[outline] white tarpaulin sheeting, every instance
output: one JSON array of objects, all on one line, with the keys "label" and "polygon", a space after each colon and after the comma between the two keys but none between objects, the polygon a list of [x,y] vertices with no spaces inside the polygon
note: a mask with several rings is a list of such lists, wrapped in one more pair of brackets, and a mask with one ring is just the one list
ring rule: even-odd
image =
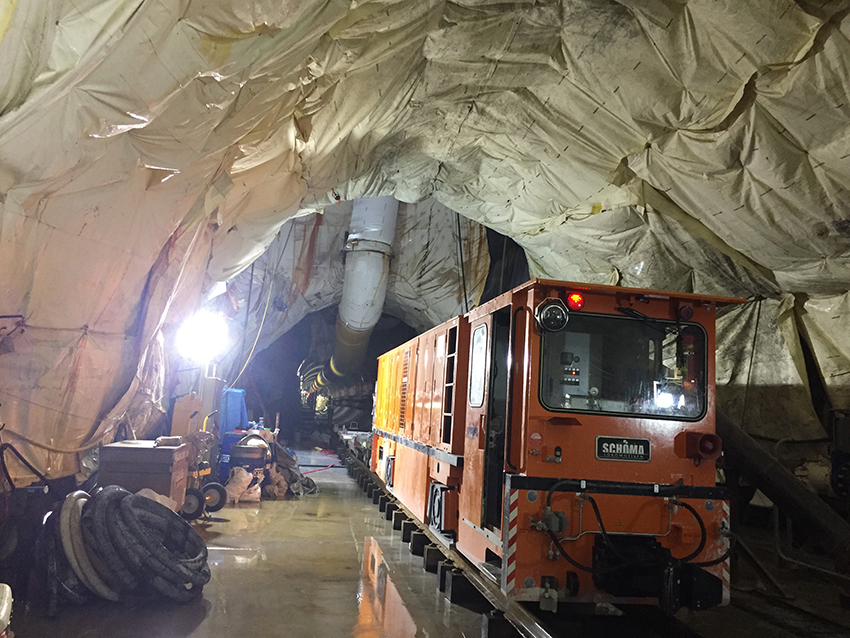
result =
[{"label": "white tarpaulin sheeting", "polygon": [[767,299],[740,306],[728,307],[719,313],[717,326],[718,350],[725,354],[718,359],[716,375],[718,386],[718,404],[733,421],[743,424],[749,433],[773,440],[788,438],[799,440],[819,439],[824,436],[823,429],[812,408],[809,393],[808,380],[794,320],[794,301],[792,296],[786,295],[780,300]]},{"label": "white tarpaulin sheeting", "polygon": [[850,329],[848,329],[848,317],[850,317],[850,293],[832,297],[823,297],[807,299],[797,307],[797,312],[801,315],[803,327],[814,350],[814,355],[819,366],[826,390],[834,408],[850,409]]},{"label": "white tarpaulin sheeting", "polygon": [[[808,340],[833,402],[846,402],[850,382],[850,352],[843,327],[850,284],[850,207],[847,187],[850,156],[850,28],[842,20],[847,2],[812,4],[775,0],[756,3],[673,0],[564,0],[506,3],[482,0],[0,0],[0,314],[23,315],[0,324],[0,419],[13,431],[56,451],[90,446],[123,423],[144,425],[161,412],[161,377],[171,352],[159,326],[177,323],[211,284],[237,276],[273,242],[286,221],[361,196],[393,195],[411,204],[433,198],[449,209],[515,238],[527,251],[533,275],[765,298],[758,322],[772,353],[763,379],[757,362],[745,376],[737,366],[728,383],[791,384],[795,415],[811,414],[797,344],[779,327],[790,321]],[[415,318],[427,293],[430,272],[411,261],[408,271],[399,270],[391,310]],[[54,474],[73,470],[73,456],[26,450]],[[300,291],[287,306],[305,311],[320,304]],[[317,252],[316,263],[298,268],[331,274]],[[787,417],[760,412],[760,428]],[[736,362],[738,351],[723,346],[720,359]],[[800,425],[799,436],[811,437],[816,428]],[[779,314],[779,299],[797,312]],[[337,293],[329,278],[323,296]]]}]

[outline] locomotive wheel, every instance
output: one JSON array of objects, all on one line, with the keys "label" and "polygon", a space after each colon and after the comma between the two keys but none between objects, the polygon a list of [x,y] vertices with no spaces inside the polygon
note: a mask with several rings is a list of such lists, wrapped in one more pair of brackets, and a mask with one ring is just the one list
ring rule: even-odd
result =
[{"label": "locomotive wheel", "polygon": [[208,483],[202,487],[204,497],[206,510],[209,512],[217,512],[223,508],[227,499],[227,494],[224,486],[219,483]]},{"label": "locomotive wheel", "polygon": [[180,512],[184,519],[190,520],[194,520],[202,515],[206,506],[205,495],[201,490],[194,488],[187,488],[186,491],[183,505]]}]

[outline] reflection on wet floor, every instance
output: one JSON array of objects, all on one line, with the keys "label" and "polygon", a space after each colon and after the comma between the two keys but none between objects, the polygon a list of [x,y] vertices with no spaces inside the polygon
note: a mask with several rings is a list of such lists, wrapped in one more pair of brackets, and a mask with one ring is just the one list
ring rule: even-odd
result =
[{"label": "reflection on wet floor", "polygon": [[389,574],[389,568],[383,559],[383,553],[378,542],[371,536],[365,539],[363,564],[361,582],[362,586],[357,623],[353,635],[359,638],[379,638],[383,636],[392,636],[396,638],[411,638],[416,635],[417,627]]},{"label": "reflection on wet floor", "polygon": [[[372,537],[366,537],[364,545],[364,555],[361,581],[362,585],[357,624],[352,634],[357,638],[413,638],[417,636],[467,636],[480,635],[480,615],[448,603],[436,589],[436,578],[433,574],[419,580],[414,572],[422,569],[421,562],[398,554],[399,538],[385,540],[386,544],[399,563],[387,559],[378,540]],[[400,589],[394,581],[394,576],[403,584]],[[420,581],[416,587],[412,586],[412,580]]]},{"label": "reflection on wet floor", "polygon": [[[352,636],[357,638],[468,637],[480,635],[480,614],[449,604],[437,589],[437,577],[422,568],[422,558],[413,556],[390,525],[341,468],[333,468],[310,474],[321,488],[321,493],[296,499],[226,507],[197,527],[209,546],[212,578],[204,591],[204,599],[188,605],[143,602],[110,603],[102,601],[78,608],[66,607],[57,619],[44,619],[17,606],[11,624],[19,638],[170,638],[220,636],[318,638]],[[327,466],[327,457],[308,452],[298,452],[303,465]]]}]

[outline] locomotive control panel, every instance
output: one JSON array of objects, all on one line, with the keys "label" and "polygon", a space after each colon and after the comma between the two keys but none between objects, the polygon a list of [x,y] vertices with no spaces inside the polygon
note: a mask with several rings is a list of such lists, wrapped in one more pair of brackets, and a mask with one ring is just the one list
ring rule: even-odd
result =
[{"label": "locomotive control panel", "polygon": [[549,389],[549,401],[553,404],[568,408],[575,397],[589,397],[591,385],[599,385],[595,383],[591,384],[592,369],[591,362],[591,343],[592,335],[585,333],[570,332],[566,330],[558,334],[560,352],[548,361],[549,377],[552,381]]}]

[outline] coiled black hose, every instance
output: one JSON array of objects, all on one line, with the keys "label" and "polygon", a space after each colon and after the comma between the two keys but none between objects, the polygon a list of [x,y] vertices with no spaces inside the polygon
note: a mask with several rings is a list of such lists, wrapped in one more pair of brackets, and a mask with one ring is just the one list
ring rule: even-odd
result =
[{"label": "coiled black hose", "polygon": [[[92,522],[91,527],[95,541],[95,545],[87,545],[85,549],[94,551],[101,559],[105,566],[107,571],[117,583],[115,587],[116,591],[133,591],[140,585],[138,577],[139,569],[131,571],[125,562],[132,562],[132,555],[128,555],[122,560],[117,551],[109,529],[115,525],[107,525],[107,512],[110,507],[115,507],[114,501],[130,493],[117,486],[109,486],[101,490],[88,502],[86,507],[92,506]],[[83,519],[88,515],[84,507]]]},{"label": "coiled black hose", "polygon": [[108,499],[110,504],[107,508],[107,525],[109,537],[114,546],[122,548],[120,555],[129,571],[161,594],[182,602],[193,600],[200,595],[203,587],[210,579],[206,546],[194,530],[178,515],[167,508],[144,497],[131,494],[119,487],[109,486],[97,498]]},{"label": "coiled black hose", "polygon": [[[132,494],[117,486],[108,486],[94,492],[82,508],[80,530],[85,551],[95,571],[120,597],[160,595],[179,602],[188,602],[201,597],[204,585],[210,580],[207,548],[200,536],[183,518],[166,507],[148,498]],[[54,616],[61,602],[83,603],[93,598],[92,594],[75,575],[64,552],[58,523],[59,515],[55,512],[47,518],[39,538],[36,568],[44,583],[49,614]]]}]

